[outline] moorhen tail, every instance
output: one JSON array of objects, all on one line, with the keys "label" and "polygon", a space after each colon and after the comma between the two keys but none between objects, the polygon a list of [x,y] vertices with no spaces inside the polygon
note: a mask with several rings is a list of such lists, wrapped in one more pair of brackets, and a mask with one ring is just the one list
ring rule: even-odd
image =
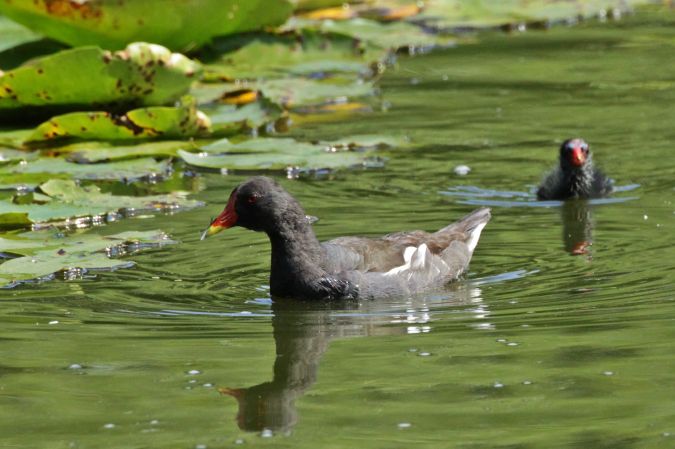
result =
[{"label": "moorhen tail", "polygon": [[564,200],[570,198],[597,198],[609,195],[613,189],[612,182],[599,170],[594,167],[588,144],[582,138],[567,139],[560,147],[559,166],[546,175],[537,192],[537,199],[542,200]]},{"label": "moorhen tail", "polygon": [[477,209],[457,222],[432,233],[421,231],[399,232],[378,238],[344,237],[321,243],[317,239],[301,205],[291,195],[272,179],[265,177],[254,177],[234,188],[224,210],[202,234],[202,238],[234,226],[241,226],[251,230],[265,232],[270,239],[272,252],[271,261],[270,290],[273,297],[321,300],[346,299],[368,299],[409,294],[440,286],[459,277],[467,268],[482,231],[490,218],[490,210],[486,208]]}]

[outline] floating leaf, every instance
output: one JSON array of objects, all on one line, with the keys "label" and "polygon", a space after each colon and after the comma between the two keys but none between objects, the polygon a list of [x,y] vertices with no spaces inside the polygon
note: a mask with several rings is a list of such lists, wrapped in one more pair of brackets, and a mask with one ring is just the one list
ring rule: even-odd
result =
[{"label": "floating leaf", "polygon": [[16,204],[6,201],[0,201],[0,226],[7,227],[20,227],[32,224],[64,220],[81,217],[95,217],[122,211],[173,211],[200,206],[201,202],[186,199],[187,192],[174,192],[163,195],[154,195],[137,197],[133,196],[113,195],[109,193],[102,193],[98,187],[93,185],[82,187],[70,180],[51,180],[39,186],[40,191],[54,200],[46,204]]},{"label": "floating leaf", "polygon": [[31,142],[70,138],[92,140],[108,140],[117,141],[134,139],[195,137],[209,135],[211,123],[207,115],[196,109],[194,100],[188,104],[178,107],[168,107],[160,106],[137,109],[132,110],[122,115],[118,115],[107,112],[80,112],[70,113],[54,117],[38,126],[33,133],[28,137],[27,141]]},{"label": "floating leaf", "polygon": [[383,59],[386,53],[377,48],[362,44],[358,41],[344,35],[319,33],[311,30],[304,30],[300,32],[287,33],[279,35],[271,34],[259,34],[238,36],[222,39],[214,44],[219,53],[227,52],[218,59],[205,66],[205,79],[213,81],[223,80],[271,78],[285,76],[289,74],[302,75],[337,73],[354,73],[362,75],[373,75],[373,64]]},{"label": "floating leaf", "polygon": [[80,163],[94,163],[117,160],[151,156],[156,157],[160,156],[165,157],[176,155],[178,149],[186,147],[186,141],[158,141],[154,142],[143,142],[133,145],[115,145],[105,142],[89,142],[72,144],[64,147],[59,147],[59,153],[68,153],[67,160]]},{"label": "floating leaf", "polygon": [[28,280],[44,278],[58,272],[77,273],[81,274],[87,270],[117,269],[131,266],[134,263],[117,257],[149,248],[154,248],[177,243],[159,230],[140,232],[126,232],[114,235],[102,236],[94,234],[79,234],[63,237],[51,231],[30,232],[8,238],[0,238],[0,252],[9,252],[18,256],[0,263],[0,287],[12,287]]},{"label": "floating leaf", "polygon": [[322,81],[303,78],[284,78],[264,81],[256,85],[268,98],[275,102],[291,108],[313,105],[344,102],[348,99],[375,95],[374,83],[367,81],[358,81],[352,82],[336,79]]},{"label": "floating leaf", "polygon": [[331,169],[359,165],[363,165],[366,156],[363,152],[345,151],[336,151],[335,147],[329,145],[300,142],[291,138],[257,138],[234,144],[225,139],[201,148],[204,152],[196,154],[180,150],[178,155],[189,164],[198,167],[216,169],[249,170],[281,170],[291,167],[299,167],[303,169],[317,169],[326,168]]},{"label": "floating leaf", "polygon": [[30,161],[34,160],[38,157],[39,153],[35,151],[33,152],[4,148],[0,148],[0,164],[8,162],[25,161]]},{"label": "floating leaf", "polygon": [[293,10],[291,4],[284,0],[204,0],[178,1],[154,0],[132,1],[106,0],[0,0],[0,11],[16,21],[55,39],[74,46],[94,44],[111,49],[121,48],[129,42],[140,41],[154,42],[177,50],[194,48],[207,42],[214,36],[245,32],[283,23]]},{"label": "floating leaf", "polygon": [[326,33],[335,33],[345,35],[385,49],[397,49],[405,47],[421,47],[426,48],[440,46],[447,46],[455,42],[450,37],[428,33],[419,27],[410,23],[402,22],[397,22],[385,24],[372,20],[361,18],[356,18],[351,20],[338,21],[328,20],[317,21],[305,20],[290,21],[287,27],[300,28],[314,28]]},{"label": "floating leaf", "polygon": [[593,17],[614,9],[624,11],[634,5],[649,2],[645,0],[535,0],[524,2],[520,0],[503,0],[488,3],[480,0],[433,0],[425,3],[425,9],[419,14],[409,20],[422,23],[426,26],[441,30],[494,27],[501,26],[516,25],[525,23],[559,21],[564,20],[575,20],[580,17]]},{"label": "floating leaf", "polygon": [[103,109],[107,106],[119,108],[125,106],[161,105],[175,102],[188,90],[193,78],[200,70],[200,66],[185,56],[171,52],[165,48],[154,44],[136,43],[128,46],[125,50],[113,53],[94,47],[84,47],[67,50],[35,60],[0,76],[0,112],[4,110],[4,115],[8,116],[18,109],[28,107],[34,108],[48,107],[56,111]]},{"label": "floating leaf", "polygon": [[0,184],[7,184],[10,178],[14,179],[13,175],[25,176],[30,174],[37,175],[32,179],[39,179],[43,180],[51,178],[55,174],[61,174],[75,179],[98,180],[134,180],[149,176],[162,176],[167,174],[171,168],[170,160],[158,161],[152,158],[144,158],[100,164],[83,164],[68,162],[60,158],[42,158],[31,162],[0,167]]},{"label": "floating leaf", "polygon": [[0,52],[19,45],[41,39],[40,35],[33,32],[25,27],[18,24],[4,17],[0,16]]},{"label": "floating leaf", "polygon": [[242,105],[215,103],[208,105],[202,107],[203,111],[208,114],[212,124],[213,133],[238,132],[247,129],[255,129],[274,122],[283,117],[284,113],[280,106],[264,97],[261,97],[255,102]]}]

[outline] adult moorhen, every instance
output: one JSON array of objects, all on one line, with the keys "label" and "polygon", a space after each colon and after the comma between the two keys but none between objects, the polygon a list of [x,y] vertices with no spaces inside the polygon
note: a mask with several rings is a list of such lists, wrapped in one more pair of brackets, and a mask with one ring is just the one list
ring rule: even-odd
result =
[{"label": "adult moorhen", "polygon": [[272,179],[265,177],[254,177],[234,189],[224,210],[202,235],[202,239],[235,225],[267,233],[272,246],[270,289],[273,297],[319,300],[364,299],[404,295],[437,287],[457,278],[466,270],[483,228],[490,219],[490,209],[484,208],[478,209],[457,222],[432,233],[422,231],[400,232],[378,238],[342,237],[323,243],[318,241],[302,207],[291,195]]},{"label": "adult moorhen", "polygon": [[570,198],[595,198],[607,196],[613,189],[612,181],[606,177],[603,173],[594,167],[588,144],[583,139],[575,138],[564,141],[560,148],[559,166],[547,175],[538,189],[536,197],[540,200],[564,200]]}]

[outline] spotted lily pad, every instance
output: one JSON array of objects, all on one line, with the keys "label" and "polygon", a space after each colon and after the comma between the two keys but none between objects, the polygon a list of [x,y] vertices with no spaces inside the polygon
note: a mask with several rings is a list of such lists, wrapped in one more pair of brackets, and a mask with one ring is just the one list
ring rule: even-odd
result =
[{"label": "spotted lily pad", "polygon": [[273,101],[289,108],[295,108],[305,106],[344,102],[349,99],[372,96],[376,93],[373,82],[360,80],[356,81],[350,81],[346,79],[334,78],[323,81],[297,77],[298,78],[285,78],[262,81],[256,85],[263,93]]},{"label": "spotted lily pad", "polygon": [[202,147],[202,152],[197,154],[179,150],[179,156],[190,165],[203,168],[237,170],[283,170],[293,166],[305,170],[332,169],[356,166],[363,166],[368,155],[364,152],[350,151],[346,148],[339,148],[329,144],[301,142],[291,138],[258,138],[235,143],[225,140],[218,141],[206,146]]},{"label": "spotted lily pad", "polygon": [[121,141],[126,140],[156,138],[177,138],[205,136],[209,134],[211,125],[210,119],[202,112],[196,109],[195,102],[191,101],[179,107],[170,107],[160,106],[135,109],[120,115],[104,112],[76,112],[57,116],[39,125],[32,134],[28,137],[27,142],[33,142],[68,139]]},{"label": "spotted lily pad", "polygon": [[154,0],[132,1],[108,0],[0,0],[0,11],[16,21],[59,41],[75,46],[94,43],[105,48],[116,49],[121,48],[129,42],[140,41],[154,42],[178,50],[194,48],[208,42],[213,36],[245,32],[283,23],[293,10],[291,4],[284,0]]},{"label": "spotted lily pad", "polygon": [[[106,142],[84,142],[72,144],[64,147],[59,147],[59,152],[63,153],[67,153],[67,160],[82,164],[95,163],[126,159],[145,157],[151,156],[156,157],[167,157],[176,155],[178,149],[186,147],[186,141],[181,141],[172,140],[168,141],[143,142],[133,145],[116,145]],[[2,155],[1,149],[0,156]]]},{"label": "spotted lily pad", "polygon": [[29,280],[53,278],[55,273],[65,272],[67,278],[71,275],[91,270],[111,270],[133,266],[133,262],[119,257],[142,250],[177,243],[161,231],[154,230],[142,232],[127,232],[104,236],[91,233],[62,236],[52,231],[28,232],[24,234],[0,237],[0,252],[11,254],[15,257],[0,263],[0,288],[12,287]]},{"label": "spotted lily pad", "polygon": [[141,197],[116,195],[101,192],[99,188],[93,185],[82,187],[70,180],[51,180],[40,185],[39,190],[45,195],[54,200],[43,204],[16,204],[9,201],[0,201],[0,227],[8,228],[25,226],[40,223],[60,221],[83,217],[87,218],[104,216],[108,214],[126,213],[139,211],[160,212],[169,210],[174,211],[200,206],[201,202],[187,199],[187,193],[178,191],[162,195],[139,196]]},{"label": "spotted lily pad", "polygon": [[83,47],[67,50],[32,61],[20,67],[0,75],[0,113],[9,116],[22,108],[50,108],[55,111],[105,109],[109,107],[162,105],[172,103],[186,93],[194,77],[200,70],[199,64],[180,54],[171,52],[167,49],[158,45],[143,43],[135,43],[127,46],[125,50],[112,53],[96,47]]},{"label": "spotted lily pad", "polygon": [[260,34],[237,36],[219,40],[214,44],[220,56],[205,67],[205,80],[274,78],[289,75],[311,75],[333,73],[348,73],[366,75],[373,74],[373,64],[384,58],[386,53],[377,48],[362,43],[350,37],[336,34],[326,34],[310,30],[281,34]]}]

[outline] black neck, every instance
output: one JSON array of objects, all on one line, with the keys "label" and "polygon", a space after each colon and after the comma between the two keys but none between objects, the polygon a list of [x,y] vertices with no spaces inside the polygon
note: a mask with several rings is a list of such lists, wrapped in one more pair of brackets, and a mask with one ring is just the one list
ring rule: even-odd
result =
[{"label": "black neck", "polygon": [[563,185],[567,186],[571,195],[582,196],[587,196],[591,193],[593,181],[593,174],[594,168],[591,160],[587,160],[585,164],[581,167],[563,166],[562,171],[564,179]]},{"label": "black neck", "polygon": [[323,250],[308,221],[303,213],[295,213],[280,220],[274,229],[267,231],[272,247],[270,284],[272,296],[291,296],[302,293],[307,285],[312,281],[326,274],[322,268],[324,255]]}]

